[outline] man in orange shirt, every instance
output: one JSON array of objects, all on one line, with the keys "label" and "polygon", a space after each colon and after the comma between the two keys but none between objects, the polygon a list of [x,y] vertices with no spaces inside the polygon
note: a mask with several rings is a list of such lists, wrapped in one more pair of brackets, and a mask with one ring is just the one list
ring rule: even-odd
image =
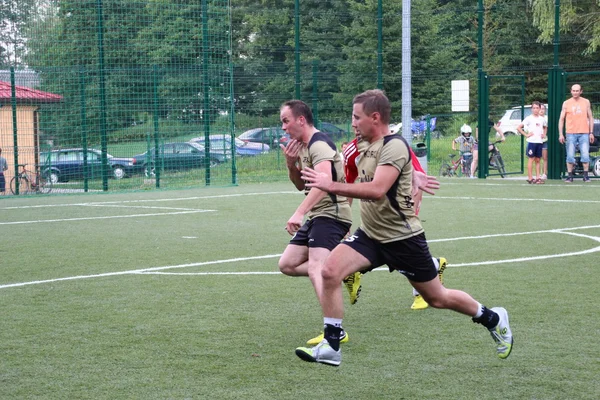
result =
[{"label": "man in orange shirt", "polygon": [[[563,145],[566,141],[566,163],[568,175],[564,182],[569,183],[573,183],[573,172],[575,161],[575,156],[576,146],[579,146],[580,156],[580,160],[583,166],[583,182],[591,182],[588,175],[589,165],[589,151],[590,143],[594,142],[593,127],[594,122],[590,101],[580,96],[583,91],[580,84],[574,84],[571,88],[571,92],[572,98],[567,100],[563,104],[558,126],[559,142]],[[563,126],[565,126],[566,134],[566,140],[563,134]]]}]

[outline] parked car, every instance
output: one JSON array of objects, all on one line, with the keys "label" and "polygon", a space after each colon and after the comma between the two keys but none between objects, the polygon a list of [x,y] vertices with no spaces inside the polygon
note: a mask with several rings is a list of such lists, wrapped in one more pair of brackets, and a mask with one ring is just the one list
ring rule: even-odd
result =
[{"label": "parked car", "polygon": [[322,122],[317,124],[317,128],[322,132],[327,134],[328,135],[334,140],[340,139],[346,137],[347,133],[346,131],[329,122]]},{"label": "parked car", "polygon": [[[209,135],[210,147],[210,151],[211,155],[226,157],[228,159],[232,155],[231,137],[228,135]],[[245,142],[237,138],[234,138],[235,148],[235,153],[239,156],[255,156],[261,154],[269,153],[270,146],[265,144],[250,142]],[[190,142],[196,143],[200,145],[204,146],[206,137],[202,136],[191,139]]]},{"label": "parked car", "polygon": [[[40,162],[42,165],[42,173],[49,178],[52,183],[64,182],[75,179],[81,179],[85,178],[84,167],[84,152],[83,148],[70,148],[40,153]],[[112,177],[116,179],[121,179],[136,172],[136,167],[132,158],[120,158],[107,154],[107,159],[111,172]],[[87,151],[87,164],[88,170],[87,177],[91,179],[102,177],[102,154],[100,150],[89,148]]]},{"label": "parked car", "polygon": [[[166,143],[158,147],[159,158],[157,160],[155,156],[155,148],[152,148],[148,151],[144,153],[133,156],[134,165],[144,171],[146,176],[154,176],[157,163],[162,166],[165,170],[184,170],[196,168],[204,168],[207,164],[205,156],[205,148],[197,143],[183,142],[176,142],[172,143]],[[218,158],[211,156],[208,162],[211,167],[217,166],[221,162]]]},{"label": "parked car", "polygon": [[[328,122],[322,122],[318,125],[318,129],[322,132],[326,134],[334,141],[339,139],[346,138],[347,132],[333,124]],[[290,140],[290,135],[284,132],[283,136],[279,139],[279,143],[286,145]]]},{"label": "parked car", "polygon": [[[519,135],[517,128],[519,126],[523,119],[530,115],[531,115],[531,105],[526,105],[523,107],[523,111],[524,116],[521,115],[521,106],[513,107],[514,108],[505,111],[505,113],[499,121],[499,126],[502,131],[506,135],[510,134]],[[546,110],[549,105],[545,104]]]},{"label": "parked car", "polygon": [[268,146],[271,148],[278,145],[281,137],[285,136],[285,132],[279,127],[266,127],[264,128],[255,128],[244,132],[237,138],[245,142],[260,143]]}]

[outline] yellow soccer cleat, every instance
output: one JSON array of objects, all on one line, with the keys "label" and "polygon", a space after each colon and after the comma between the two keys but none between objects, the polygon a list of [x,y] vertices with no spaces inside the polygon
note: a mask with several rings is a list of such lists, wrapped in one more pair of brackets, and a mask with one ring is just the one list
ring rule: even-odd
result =
[{"label": "yellow soccer cleat", "polygon": [[[312,346],[318,345],[320,343],[324,340],[324,333],[322,332],[321,334],[307,341],[307,345]],[[346,331],[342,330],[342,333],[340,339],[340,343],[345,343],[349,341],[349,336],[346,332]]]},{"label": "yellow soccer cleat", "polygon": [[437,259],[439,263],[438,276],[441,283],[443,284],[443,274],[445,270],[447,267],[447,261],[445,258],[441,257]]},{"label": "yellow soccer cleat", "polygon": [[411,304],[411,309],[416,310],[422,310],[428,308],[428,304],[423,298],[421,295],[416,295],[418,296],[414,296],[414,300],[412,306]]},{"label": "yellow soccer cleat", "polygon": [[349,293],[350,297],[350,303],[351,305],[355,304],[358,300],[362,288],[361,285],[361,272],[355,272],[344,279],[343,282],[347,289]]}]

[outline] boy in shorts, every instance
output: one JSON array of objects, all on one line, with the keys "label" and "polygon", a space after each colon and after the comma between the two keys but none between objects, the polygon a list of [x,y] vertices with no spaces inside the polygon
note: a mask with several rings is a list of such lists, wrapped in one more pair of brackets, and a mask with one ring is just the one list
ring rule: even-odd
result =
[{"label": "boy in shorts", "polygon": [[[517,129],[519,133],[526,137],[527,143],[527,148],[526,153],[528,157],[528,177],[527,182],[530,184],[543,184],[544,180],[541,179],[540,168],[540,160],[542,156],[543,145],[543,141],[546,137],[547,129],[547,123],[544,117],[540,115],[541,103],[535,100],[532,104],[532,114],[524,119]],[[535,162],[536,179],[533,179],[533,165]]]}]

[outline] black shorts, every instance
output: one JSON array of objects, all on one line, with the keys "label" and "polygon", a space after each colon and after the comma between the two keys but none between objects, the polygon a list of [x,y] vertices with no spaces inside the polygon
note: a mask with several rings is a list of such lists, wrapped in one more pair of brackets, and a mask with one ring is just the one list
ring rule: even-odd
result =
[{"label": "black shorts", "polygon": [[371,266],[365,271],[369,271],[382,265],[387,264],[390,271],[396,270],[407,277],[409,280],[417,282],[427,282],[437,277],[437,271],[428,247],[424,233],[405,239],[387,243],[382,243],[370,238],[359,227],[356,232],[341,243],[350,247],[369,260]]},{"label": "black shorts", "polygon": [[290,244],[302,246],[306,246],[310,248],[325,248],[332,251],[340,242],[350,230],[352,224],[326,217],[316,217],[306,221],[303,225],[290,240]]}]

